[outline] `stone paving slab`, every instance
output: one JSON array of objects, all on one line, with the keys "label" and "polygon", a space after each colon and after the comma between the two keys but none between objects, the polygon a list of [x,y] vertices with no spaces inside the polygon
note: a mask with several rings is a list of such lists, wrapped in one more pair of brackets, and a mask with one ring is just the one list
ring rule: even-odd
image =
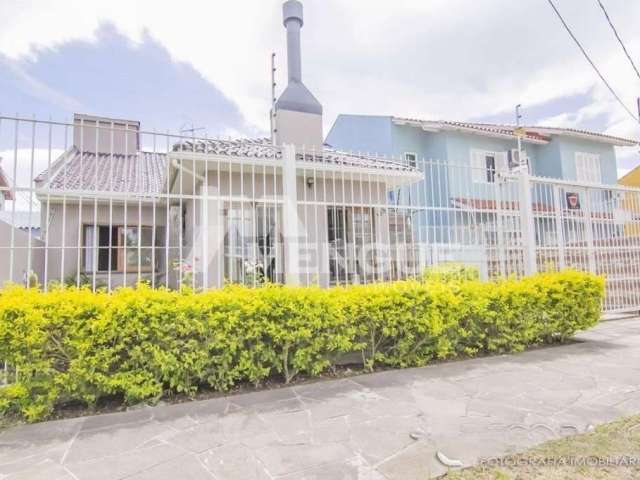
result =
[{"label": "stone paving slab", "polygon": [[555,437],[582,432],[591,426],[625,415],[640,412],[640,318],[605,323],[578,336],[578,342],[565,346],[540,349],[520,354],[454,362],[413,369],[391,371],[182,404],[142,408],[127,412],[22,426],[0,433],[0,479],[107,480],[117,479],[318,480],[422,480],[447,472],[435,456],[438,451],[469,466],[480,458],[511,453]]}]

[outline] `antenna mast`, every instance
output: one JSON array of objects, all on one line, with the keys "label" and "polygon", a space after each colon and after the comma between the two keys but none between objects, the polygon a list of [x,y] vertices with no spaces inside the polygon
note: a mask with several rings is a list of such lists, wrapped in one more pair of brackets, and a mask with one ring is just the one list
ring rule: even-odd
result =
[{"label": "antenna mast", "polygon": [[276,112],[275,108],[276,102],[276,86],[275,75],[276,71],[275,60],[276,55],[274,51],[271,54],[271,102],[270,121],[271,141],[274,146],[276,142],[276,135],[275,118]]},{"label": "antenna mast", "polygon": [[[185,122],[180,129],[180,134],[183,135],[188,134],[195,135],[196,132],[205,130],[205,127],[196,127],[194,123],[192,122]],[[187,128],[190,124],[192,128]]]},{"label": "antenna mast", "polygon": [[524,163],[522,156],[522,138],[524,135],[524,129],[521,127],[520,122],[522,115],[520,112],[521,104],[517,104],[515,108],[516,130],[517,139],[518,161],[518,166],[522,166]]}]

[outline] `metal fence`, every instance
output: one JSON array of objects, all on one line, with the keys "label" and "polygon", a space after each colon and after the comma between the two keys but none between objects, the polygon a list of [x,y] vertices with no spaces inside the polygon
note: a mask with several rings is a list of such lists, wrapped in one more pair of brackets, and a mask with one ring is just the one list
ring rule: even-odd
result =
[{"label": "metal fence", "polygon": [[476,265],[484,278],[493,278],[572,268],[602,275],[606,277],[606,297],[602,307],[605,312],[637,311],[640,307],[640,189],[614,185],[605,185],[532,176],[523,168],[518,171],[483,171],[488,181],[477,182],[468,164],[444,163],[426,160],[423,165],[427,185],[434,194],[432,199],[424,203],[427,218],[425,247],[429,253],[422,263],[428,265],[444,261],[453,261]]},{"label": "metal fence", "polygon": [[388,207],[387,194],[392,188],[419,180],[419,170],[388,159],[335,151],[276,147],[266,140],[238,141],[143,131],[134,121],[76,118],[72,124],[13,117],[0,117],[0,154],[5,175],[0,190],[5,200],[0,220],[0,259],[5,264],[0,280],[41,286],[45,290],[55,283],[110,289],[145,281],[154,286],[174,288],[187,284],[195,288],[220,287],[227,281],[255,285],[268,281],[309,284],[336,285],[406,278],[418,270],[411,248],[411,217],[416,208],[404,202]]},{"label": "metal fence", "polygon": [[0,388],[11,384],[15,382],[17,378],[17,372],[15,368],[10,365],[7,361],[0,361]]},{"label": "metal fence", "polygon": [[605,276],[607,293],[603,309],[610,312],[637,310],[640,304],[640,190],[618,186],[609,186],[533,178],[531,184],[534,201],[535,258],[538,270],[554,270],[568,267],[593,272]]},{"label": "metal fence", "polygon": [[111,289],[144,281],[153,286],[209,288],[232,282],[258,286],[266,281],[324,286],[357,284],[401,279],[418,275],[428,266],[455,261],[476,266],[484,279],[572,267],[607,275],[607,294],[603,311],[640,309],[640,189],[580,183],[531,176],[525,171],[472,168],[468,159],[453,161],[418,160],[415,165],[366,153],[273,146],[268,140],[237,141],[145,131],[136,122],[78,117],[69,123],[0,116],[0,155],[4,174],[0,179],[3,207],[0,213],[0,279],[48,289],[55,283]]}]

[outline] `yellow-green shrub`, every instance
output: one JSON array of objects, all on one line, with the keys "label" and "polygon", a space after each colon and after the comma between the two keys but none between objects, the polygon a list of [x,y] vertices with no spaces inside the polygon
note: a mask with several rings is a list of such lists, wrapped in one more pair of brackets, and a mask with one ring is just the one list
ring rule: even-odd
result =
[{"label": "yellow-green shrub", "polygon": [[446,282],[459,281],[479,280],[480,276],[479,270],[477,267],[457,262],[446,262],[425,269],[422,274],[422,281],[442,281]]},{"label": "yellow-green shrub", "polygon": [[300,374],[315,376],[334,366],[345,353],[359,352],[364,368],[371,369],[378,365],[401,367],[424,365],[433,359],[484,353],[520,351],[528,346],[565,340],[579,330],[593,326],[598,320],[604,287],[601,277],[570,271],[492,282],[480,282],[472,275],[427,275],[421,280],[328,289],[272,286],[256,289],[234,286],[198,293],[144,287],[122,288],[110,293],[63,287],[46,292],[12,286],[0,292],[0,356],[18,369],[18,383],[0,390],[0,414],[15,413],[33,421],[48,416],[57,405],[69,401],[82,401],[90,405],[107,395],[121,396],[127,404],[178,393],[193,394],[203,388],[225,391],[245,381],[258,385],[267,378],[279,374],[287,383]]}]

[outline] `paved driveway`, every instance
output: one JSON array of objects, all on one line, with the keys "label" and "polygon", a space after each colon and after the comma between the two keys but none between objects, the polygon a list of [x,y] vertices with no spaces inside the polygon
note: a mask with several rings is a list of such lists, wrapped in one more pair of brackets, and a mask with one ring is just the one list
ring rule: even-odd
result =
[{"label": "paved driveway", "polygon": [[436,457],[437,450],[468,465],[483,457],[501,455],[559,435],[578,432],[621,415],[640,412],[640,319],[602,323],[597,329],[579,336],[580,343],[532,351],[517,355],[470,360],[401,371],[393,371],[171,406],[138,409],[130,412],[58,421],[16,428],[0,433],[0,479],[87,479],[332,479],[424,479],[447,471]]}]

